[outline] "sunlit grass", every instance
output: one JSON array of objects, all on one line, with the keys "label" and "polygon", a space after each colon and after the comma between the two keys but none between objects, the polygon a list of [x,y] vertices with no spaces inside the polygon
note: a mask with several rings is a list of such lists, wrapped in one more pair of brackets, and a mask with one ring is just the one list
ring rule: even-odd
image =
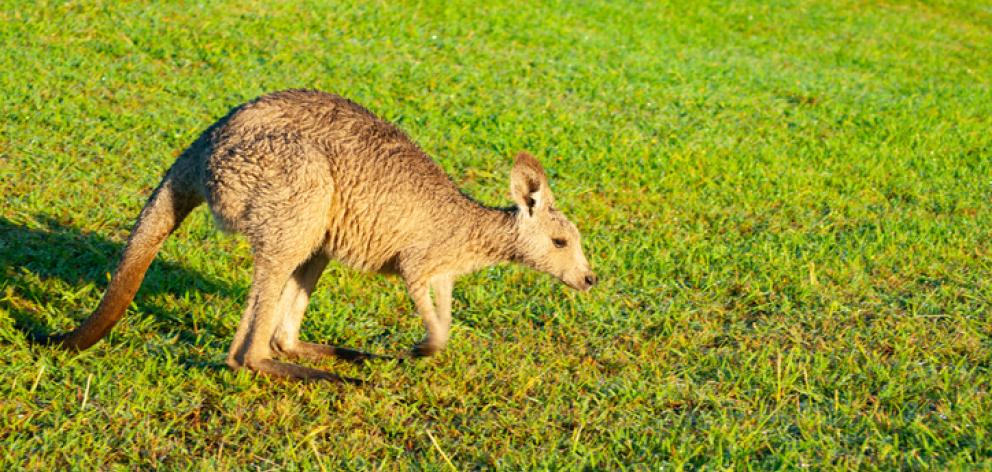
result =
[{"label": "sunlit grass", "polygon": [[[355,4],[264,2],[146,3],[5,1],[0,16],[0,469],[151,468],[446,469],[443,453],[460,469],[727,467],[802,468],[990,467],[991,441],[992,181],[992,8],[979,2],[726,2],[535,4]],[[400,125],[471,194],[491,204],[506,204],[509,169],[514,152],[528,149],[545,163],[560,205],[579,226],[602,284],[582,295],[519,267],[494,267],[458,281],[452,342],[438,357],[414,363],[326,364],[324,368],[370,381],[368,386],[284,384],[229,371],[222,364],[249,285],[251,258],[245,241],[216,232],[207,210],[198,209],[165,245],[124,321],[96,348],[76,355],[28,346],[16,324],[57,331],[72,327],[96,306],[134,217],[170,162],[203,129],[233,106],[266,92],[293,87],[317,88],[346,95]],[[386,353],[403,352],[423,334],[401,283],[332,265],[323,277],[303,329],[306,338]]]}]

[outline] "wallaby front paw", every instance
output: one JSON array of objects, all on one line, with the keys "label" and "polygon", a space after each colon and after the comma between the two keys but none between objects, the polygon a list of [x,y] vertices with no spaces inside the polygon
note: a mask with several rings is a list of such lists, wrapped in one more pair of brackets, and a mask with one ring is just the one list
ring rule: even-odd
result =
[{"label": "wallaby front paw", "polygon": [[413,357],[426,357],[431,356],[440,351],[441,347],[429,343],[424,340],[413,347],[412,352]]}]

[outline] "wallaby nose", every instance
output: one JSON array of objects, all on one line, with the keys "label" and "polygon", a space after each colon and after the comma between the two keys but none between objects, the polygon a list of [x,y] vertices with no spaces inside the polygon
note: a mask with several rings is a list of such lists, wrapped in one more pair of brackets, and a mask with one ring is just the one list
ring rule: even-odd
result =
[{"label": "wallaby nose", "polygon": [[585,282],[588,287],[591,287],[596,284],[597,280],[597,278],[595,274],[591,273],[587,275],[586,275],[584,279]]}]

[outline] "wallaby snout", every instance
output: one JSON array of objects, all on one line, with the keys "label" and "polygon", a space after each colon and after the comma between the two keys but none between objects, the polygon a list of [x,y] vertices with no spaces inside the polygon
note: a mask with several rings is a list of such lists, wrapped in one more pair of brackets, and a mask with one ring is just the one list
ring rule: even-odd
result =
[{"label": "wallaby snout", "polygon": [[588,290],[594,286],[597,282],[597,277],[594,273],[590,272],[584,276],[583,280],[584,286],[580,289],[584,291]]},{"label": "wallaby snout", "polygon": [[586,270],[575,271],[575,275],[559,277],[565,284],[574,289],[581,291],[586,291],[592,288],[598,281],[598,276],[590,270],[586,269]]}]

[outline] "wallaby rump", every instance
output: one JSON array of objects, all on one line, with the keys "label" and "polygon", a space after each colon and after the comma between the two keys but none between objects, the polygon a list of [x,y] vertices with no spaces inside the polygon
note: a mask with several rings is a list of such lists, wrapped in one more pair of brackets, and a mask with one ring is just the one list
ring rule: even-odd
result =
[{"label": "wallaby rump", "polygon": [[359,351],[300,341],[299,328],[311,294],[327,262],[334,259],[359,270],[399,275],[403,279],[428,333],[412,350],[416,356],[432,355],[447,342],[451,319],[451,295],[455,277],[503,261],[518,262],[555,276],[571,287],[584,290],[597,282],[581,249],[579,230],[557,209],[542,166],[530,154],[520,153],[511,172],[510,190],[516,206],[498,209],[481,205],[459,191],[443,170],[400,130],[347,99],[318,91],[291,90],[267,95],[235,108],[207,130],[175,161],[140,213],[104,297],[92,315],[72,332],[44,340],[70,349],[85,350],[105,336],[125,312],[163,241],[195,207],[206,201],[221,229],[243,234],[251,244],[255,263],[252,286],[227,359],[227,365],[277,377],[299,379],[340,379],[325,371],[275,360],[279,358],[364,357]]}]

